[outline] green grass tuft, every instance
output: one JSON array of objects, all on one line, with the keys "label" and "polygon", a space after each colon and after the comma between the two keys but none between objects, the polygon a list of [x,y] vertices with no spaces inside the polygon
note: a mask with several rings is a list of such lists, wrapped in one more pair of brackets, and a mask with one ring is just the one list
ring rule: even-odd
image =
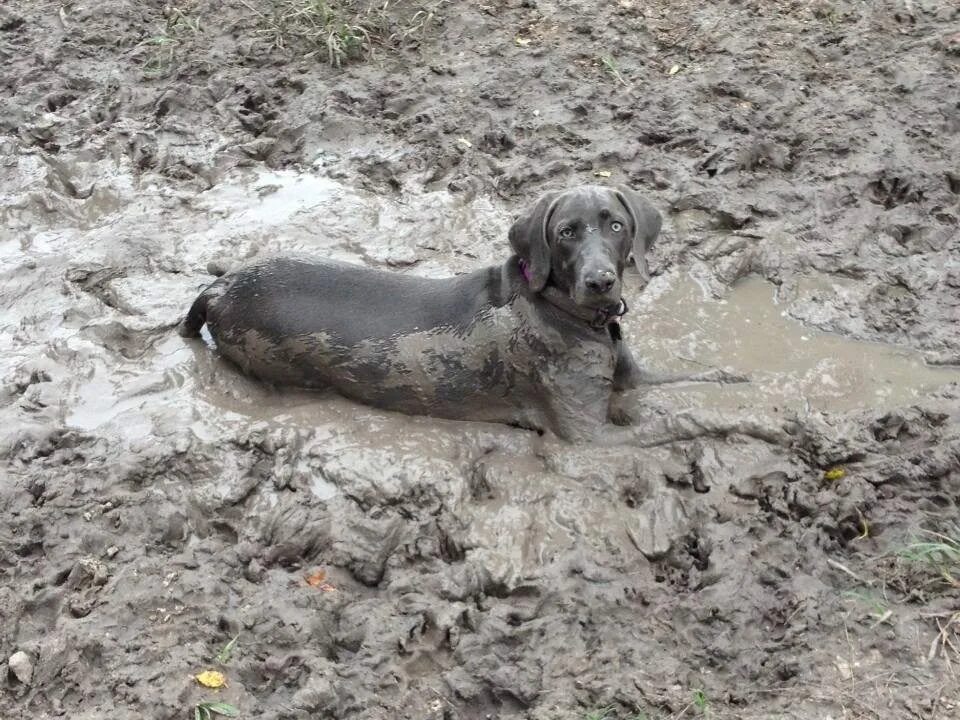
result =
[{"label": "green grass tuft", "polygon": [[450,0],[433,0],[426,2],[413,2],[409,0],[290,0],[241,0],[257,16],[260,24],[259,34],[267,39],[275,49],[303,51],[305,57],[319,57],[335,67],[370,56],[376,46],[394,46],[422,34],[428,26],[439,21],[439,9]]},{"label": "green grass tuft", "polygon": [[194,720],[215,720],[216,716],[231,717],[239,717],[239,710],[234,706],[226,703],[218,702],[203,702],[196,705],[194,711]]},{"label": "green grass tuft", "polygon": [[239,637],[239,633],[231,639],[217,654],[215,657],[216,662],[222,665],[226,665],[230,660]]},{"label": "green grass tuft", "polygon": [[[960,589],[960,539],[940,533],[930,532],[933,540],[926,542],[916,542],[908,546],[899,552],[899,557],[907,562],[928,570],[951,587]],[[960,531],[956,534],[960,538]]]}]

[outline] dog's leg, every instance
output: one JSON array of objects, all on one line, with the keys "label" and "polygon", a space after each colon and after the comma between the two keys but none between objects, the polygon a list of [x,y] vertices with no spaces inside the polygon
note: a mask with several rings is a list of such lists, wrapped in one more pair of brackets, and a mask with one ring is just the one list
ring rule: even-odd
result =
[{"label": "dog's leg", "polygon": [[727,412],[700,410],[691,410],[646,421],[630,428],[623,428],[631,438],[633,447],[653,447],[706,437],[721,438],[739,436],[752,438],[776,445],[785,446],[790,445],[792,424],[781,420],[766,421],[762,418],[750,415],[732,416]]},{"label": "dog's leg", "polygon": [[749,376],[718,368],[694,373],[686,372],[658,372],[637,368],[635,375],[638,385],[659,385],[688,382],[700,382],[730,384],[749,382]]},{"label": "dog's leg", "polygon": [[709,437],[721,439],[736,436],[753,438],[775,445],[788,446],[792,441],[791,423],[780,420],[766,422],[761,418],[749,415],[735,416],[714,411],[691,410],[685,412],[648,419],[629,427],[620,427],[607,423],[603,424],[581,423],[574,427],[568,425],[569,433],[567,439],[579,444],[595,444],[603,446],[620,446],[640,448],[650,448]]},{"label": "dog's leg", "polygon": [[660,372],[647,370],[639,366],[626,343],[621,340],[618,332],[614,345],[616,356],[613,390],[617,392],[638,388],[644,385],[659,385],[688,382],[704,382],[730,384],[749,382],[749,376],[718,368],[713,368],[699,372]]},{"label": "dog's leg", "polygon": [[612,424],[622,426],[634,424],[632,410],[637,404],[637,395],[628,391],[647,386],[689,382],[732,383],[750,382],[747,376],[720,369],[713,369],[695,373],[684,372],[664,373],[646,370],[640,367],[634,359],[627,345],[618,340],[615,344],[616,362],[613,383],[613,392],[611,396],[608,413],[608,419]]},{"label": "dog's leg", "polygon": [[634,359],[627,345],[619,337],[614,341],[615,359],[613,386],[614,393],[639,387],[642,382],[642,371]]}]

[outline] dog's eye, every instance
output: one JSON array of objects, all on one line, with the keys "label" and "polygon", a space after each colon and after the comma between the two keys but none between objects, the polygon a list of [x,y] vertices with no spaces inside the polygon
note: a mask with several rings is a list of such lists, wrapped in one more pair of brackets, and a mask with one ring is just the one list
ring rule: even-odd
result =
[{"label": "dog's eye", "polygon": [[610,227],[613,232],[618,232],[622,231],[624,226],[621,222],[615,221],[612,222]]},{"label": "dog's eye", "polygon": [[560,229],[559,234],[562,239],[572,239],[575,234],[573,228],[567,226]]}]

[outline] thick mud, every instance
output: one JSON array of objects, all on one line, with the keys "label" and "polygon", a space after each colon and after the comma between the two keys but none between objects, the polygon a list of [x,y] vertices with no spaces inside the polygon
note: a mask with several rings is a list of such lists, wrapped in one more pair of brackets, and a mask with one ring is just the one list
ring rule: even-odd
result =
[{"label": "thick mud", "polygon": [[[192,718],[198,702],[228,701],[246,718],[417,718],[954,718],[960,709],[958,590],[934,570],[899,553],[934,532],[960,536],[960,13],[951,2],[555,2],[424,3],[433,20],[362,61],[334,69],[262,34],[261,2],[21,4],[0,9],[0,656],[0,716]],[[679,414],[745,417],[780,434],[707,436],[650,450],[577,448],[515,428],[380,413],[329,395],[266,387],[240,375],[205,343],[183,341],[173,329],[214,265],[227,266],[271,252],[307,252],[409,273],[447,276],[501,260],[511,217],[547,189],[596,182],[629,182],[661,208],[666,218],[647,291],[633,292],[624,330],[636,356],[658,371],[722,366],[751,375],[750,384],[655,386],[631,397],[634,415],[668,424]],[[206,691],[191,676],[215,667],[227,674],[227,688]],[[421,6],[397,3],[404,18]]]}]

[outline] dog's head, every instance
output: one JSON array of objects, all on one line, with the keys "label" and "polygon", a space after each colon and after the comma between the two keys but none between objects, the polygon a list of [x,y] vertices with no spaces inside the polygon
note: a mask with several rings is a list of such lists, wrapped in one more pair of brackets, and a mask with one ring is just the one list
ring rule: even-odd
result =
[{"label": "dog's head", "polygon": [[567,293],[577,305],[592,309],[603,309],[620,302],[622,287],[622,274],[632,254],[645,286],[649,279],[646,255],[660,231],[661,217],[657,210],[630,188],[621,185],[615,187],[585,186],[562,192],[548,193],[510,227],[509,238],[512,248],[527,266],[530,286],[537,293],[549,284]]}]

